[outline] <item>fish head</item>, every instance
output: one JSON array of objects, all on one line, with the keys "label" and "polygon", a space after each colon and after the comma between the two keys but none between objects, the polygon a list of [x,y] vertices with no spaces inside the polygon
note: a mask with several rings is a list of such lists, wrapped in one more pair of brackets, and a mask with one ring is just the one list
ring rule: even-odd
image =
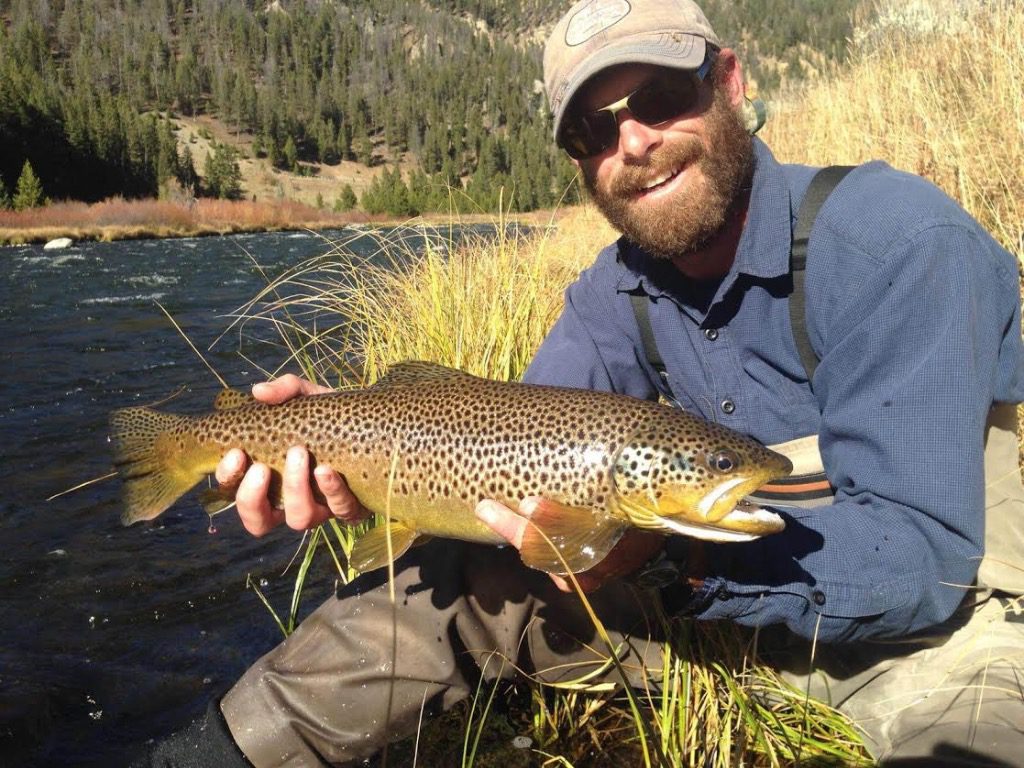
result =
[{"label": "fish head", "polygon": [[767,483],[790,474],[794,468],[788,458],[737,432],[675,410],[670,418],[662,417],[642,426],[617,455],[612,470],[616,505],[632,524],[640,527],[715,541],[746,541],[784,529],[784,520],[775,512],[760,508],[745,498]]}]

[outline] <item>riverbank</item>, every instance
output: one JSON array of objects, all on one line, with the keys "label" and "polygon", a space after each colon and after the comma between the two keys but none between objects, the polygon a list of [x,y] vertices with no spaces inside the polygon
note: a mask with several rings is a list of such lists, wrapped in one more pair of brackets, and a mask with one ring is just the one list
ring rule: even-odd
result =
[{"label": "riverbank", "polygon": [[[0,210],[0,245],[16,245],[47,242],[64,237],[77,241],[105,241],[221,235],[248,232],[269,232],[287,230],[321,230],[363,225],[381,226],[414,222],[431,223],[461,223],[494,222],[494,214],[468,213],[437,213],[399,221],[384,215],[371,215],[359,211],[335,212],[291,200],[260,202],[200,199],[178,202],[152,199],[132,200],[114,198],[97,203],[64,202],[22,211]],[[550,223],[558,214],[551,211],[537,211],[508,217],[527,224],[538,225]]]}]

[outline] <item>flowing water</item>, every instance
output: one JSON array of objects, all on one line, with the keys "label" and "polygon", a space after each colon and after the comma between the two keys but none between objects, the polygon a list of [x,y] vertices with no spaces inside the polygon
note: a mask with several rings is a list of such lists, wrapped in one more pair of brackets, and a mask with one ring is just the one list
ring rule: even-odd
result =
[{"label": "flowing water", "polygon": [[[245,580],[251,575],[281,614],[287,612],[295,571],[283,573],[299,544],[299,535],[282,529],[260,540],[247,535],[232,512],[217,520],[215,532],[191,495],[154,522],[123,528],[119,522],[118,483],[112,479],[47,502],[47,497],[110,471],[106,419],[112,409],[158,401],[184,388],[168,409],[184,412],[207,410],[219,386],[155,303],[160,302],[202,350],[231,323],[227,315],[254,296],[267,282],[253,261],[271,276],[330,249],[321,235],[289,233],[210,238],[77,244],[61,251],[44,251],[41,246],[0,248],[0,488],[0,765],[95,766],[125,765],[151,741],[188,723],[282,635]],[[240,357],[238,336],[228,336],[205,355],[231,385],[243,388],[264,377],[257,366],[276,367],[283,351],[251,342]],[[333,591],[333,576],[325,566],[307,589],[307,611]],[[341,239],[346,233],[324,233],[324,237]]]}]

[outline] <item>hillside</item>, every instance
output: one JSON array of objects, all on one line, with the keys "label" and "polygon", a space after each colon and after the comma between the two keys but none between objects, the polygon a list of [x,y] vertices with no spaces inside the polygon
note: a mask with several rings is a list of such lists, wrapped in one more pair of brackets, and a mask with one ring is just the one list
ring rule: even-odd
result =
[{"label": "hillside", "polygon": [[[463,188],[484,207],[495,206],[502,189],[515,189],[515,208],[526,210],[558,203],[573,176],[571,167],[554,149],[541,84],[541,42],[567,3],[550,0],[434,0],[413,4],[389,0],[274,0],[267,4],[236,0],[0,0],[0,130],[6,145],[0,159],[0,182],[10,192],[28,159],[50,199],[98,200],[114,195],[149,198],[178,185],[198,193],[262,199],[285,196],[330,205],[347,182],[358,195],[383,168],[400,167],[406,179],[415,170],[421,189]],[[707,0],[705,8],[725,41],[735,41],[747,59],[749,76],[764,88],[815,71],[822,61],[842,54],[856,0],[779,2],[775,0]],[[236,148],[242,184],[222,186],[210,180],[205,158],[222,145]]]}]

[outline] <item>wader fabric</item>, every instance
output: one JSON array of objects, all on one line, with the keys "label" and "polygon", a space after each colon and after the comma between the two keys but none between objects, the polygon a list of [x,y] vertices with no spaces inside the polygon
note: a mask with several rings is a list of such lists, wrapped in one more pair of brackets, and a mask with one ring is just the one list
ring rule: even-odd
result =
[{"label": "wader fabric", "polygon": [[[577,596],[559,592],[546,574],[524,567],[515,550],[435,538],[403,556],[396,565],[395,582],[396,604],[391,603],[386,568],[360,578],[310,615],[286,641],[254,664],[222,701],[221,708],[236,742],[254,766],[304,766],[342,763],[371,756],[385,744],[415,732],[419,719],[438,713],[473,693],[480,679],[511,678],[518,669],[548,681],[578,679],[594,673],[616,680],[617,672],[608,671],[607,654]],[[655,658],[662,638],[650,597],[623,582],[615,582],[588,596],[619,649],[634,686],[642,685],[640,658]]]}]

